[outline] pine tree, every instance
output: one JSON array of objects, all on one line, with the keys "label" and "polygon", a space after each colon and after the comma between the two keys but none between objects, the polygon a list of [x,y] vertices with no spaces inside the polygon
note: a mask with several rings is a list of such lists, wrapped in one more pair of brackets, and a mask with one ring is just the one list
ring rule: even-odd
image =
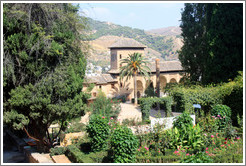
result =
[{"label": "pine tree", "polygon": [[185,8],[182,12],[181,25],[182,33],[184,44],[179,53],[179,58],[191,81],[201,81],[202,84],[217,83],[227,81],[234,78],[238,72],[243,70],[243,4],[235,3],[232,4],[228,3],[213,3],[205,4],[199,3],[197,4],[193,3],[191,4],[185,4]]},{"label": "pine tree", "polygon": [[85,40],[86,24],[86,20],[78,15],[78,7],[75,7],[70,4],[49,4],[33,3],[25,4],[21,3],[17,4],[9,4],[4,4],[3,18],[4,50],[3,58],[4,98],[4,122],[11,125],[15,130],[24,130],[29,136],[37,141],[38,147],[41,150],[49,149],[52,145],[53,139],[49,137],[48,130],[49,126],[55,122],[61,124],[61,129],[65,127],[63,125],[66,120],[83,114],[87,96],[81,92],[86,65],[86,60],[87,44],[80,41]]}]

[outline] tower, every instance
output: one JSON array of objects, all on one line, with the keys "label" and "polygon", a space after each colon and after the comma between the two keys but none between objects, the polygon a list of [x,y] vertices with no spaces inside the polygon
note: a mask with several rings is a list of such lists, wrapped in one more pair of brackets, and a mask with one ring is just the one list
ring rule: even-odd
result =
[{"label": "tower", "polygon": [[113,74],[114,74],[118,75],[120,71],[121,64],[121,59],[123,59],[127,58],[129,54],[137,53],[141,53],[144,57],[144,50],[146,47],[146,46],[132,39],[121,39],[109,47],[110,48],[111,60],[110,64],[111,66],[110,71],[109,69],[108,73]]}]

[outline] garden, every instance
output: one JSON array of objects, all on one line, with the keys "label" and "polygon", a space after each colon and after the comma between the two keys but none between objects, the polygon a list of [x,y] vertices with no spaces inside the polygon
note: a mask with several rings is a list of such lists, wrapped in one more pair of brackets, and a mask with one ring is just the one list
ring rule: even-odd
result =
[{"label": "garden", "polygon": [[[156,108],[157,103],[164,110],[167,117],[172,115],[172,111],[175,107],[175,111],[182,112],[182,115],[176,117],[171,129],[164,130],[166,124],[156,125],[150,130],[143,133],[133,133],[129,127],[130,123],[121,123],[116,119],[120,109],[119,103],[122,101],[115,99],[108,99],[102,94],[97,98],[91,106],[92,112],[89,122],[86,126],[80,128],[87,133],[84,137],[73,140],[73,144],[65,147],[55,147],[50,150],[50,155],[54,155],[65,154],[71,162],[80,163],[243,163],[243,125],[242,78],[242,73],[231,82],[215,85],[211,85],[204,87],[197,85],[190,86],[180,85],[174,86],[167,90],[168,96],[159,98],[155,97],[144,97],[139,100],[140,106],[142,113],[142,122],[137,125],[148,124],[149,120],[149,113],[150,109]],[[196,121],[194,126],[190,114],[196,114]],[[191,105],[195,103],[201,105],[201,109],[195,109]]]}]

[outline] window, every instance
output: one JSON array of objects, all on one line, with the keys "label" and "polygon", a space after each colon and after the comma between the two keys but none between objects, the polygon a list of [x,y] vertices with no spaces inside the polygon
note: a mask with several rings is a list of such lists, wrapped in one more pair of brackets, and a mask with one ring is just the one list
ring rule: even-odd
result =
[{"label": "window", "polygon": [[122,59],[122,55],[120,53],[120,59]]},{"label": "window", "polygon": [[122,82],[120,82],[120,87],[123,87]]},{"label": "window", "polygon": [[111,84],[111,88],[114,89],[115,87],[115,85],[113,84]]},{"label": "window", "polygon": [[96,97],[96,92],[93,92],[93,97]]},{"label": "window", "polygon": [[99,88],[102,89],[102,87],[103,86],[99,85]]}]

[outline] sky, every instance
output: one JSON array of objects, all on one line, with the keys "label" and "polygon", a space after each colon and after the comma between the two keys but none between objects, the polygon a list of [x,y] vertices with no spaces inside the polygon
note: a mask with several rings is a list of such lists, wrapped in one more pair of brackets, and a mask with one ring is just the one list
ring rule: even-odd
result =
[{"label": "sky", "polygon": [[110,22],[124,26],[128,26],[133,28],[137,28],[145,30],[149,30],[172,26],[179,26],[181,18],[181,8],[184,8],[184,3],[179,3],[155,2],[157,3],[151,2],[138,2],[132,3],[128,2],[122,3],[117,2],[101,3],[92,3],[89,2],[85,3],[80,3],[80,11],[86,16],[99,21],[105,21]]}]

